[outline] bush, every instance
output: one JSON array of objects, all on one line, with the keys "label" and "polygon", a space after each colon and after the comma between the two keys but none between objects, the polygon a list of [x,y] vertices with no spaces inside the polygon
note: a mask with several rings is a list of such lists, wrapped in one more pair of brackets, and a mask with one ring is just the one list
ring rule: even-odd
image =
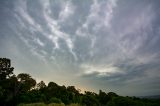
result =
[{"label": "bush", "polygon": [[82,106],[79,104],[69,104],[71,105],[66,105],[69,106]]},{"label": "bush", "polygon": [[66,106],[62,103],[58,104],[60,103],[51,103],[46,106]]},{"label": "bush", "polygon": [[33,103],[31,104],[20,104],[17,106],[48,106],[43,103]]},{"label": "bush", "polygon": [[52,97],[49,101],[49,103],[58,103],[58,104],[63,102],[59,99],[54,97]]},{"label": "bush", "polygon": [[[20,104],[17,106],[65,106],[65,104],[61,103],[51,103],[47,105],[43,103],[33,103],[31,104]],[[71,105],[66,105],[69,106],[82,106],[78,104],[69,104]]]}]

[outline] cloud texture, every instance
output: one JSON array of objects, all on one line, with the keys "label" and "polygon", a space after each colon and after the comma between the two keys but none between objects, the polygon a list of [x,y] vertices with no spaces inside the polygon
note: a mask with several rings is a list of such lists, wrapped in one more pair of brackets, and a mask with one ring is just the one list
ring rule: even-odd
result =
[{"label": "cloud texture", "polygon": [[71,85],[75,85],[84,90],[91,90],[97,92],[99,88],[107,92],[112,91],[122,95],[149,95],[160,94],[160,45],[160,19],[159,21],[160,9],[159,7],[160,3],[158,0],[150,1],[152,0],[133,0],[135,1],[127,0],[76,0],[66,0],[68,1],[60,0],[16,0],[12,1],[8,0],[1,0],[0,3],[0,57],[6,57],[11,58],[16,73],[25,72],[29,73],[39,80],[42,79],[47,82],[50,81],[54,81],[60,84]]}]

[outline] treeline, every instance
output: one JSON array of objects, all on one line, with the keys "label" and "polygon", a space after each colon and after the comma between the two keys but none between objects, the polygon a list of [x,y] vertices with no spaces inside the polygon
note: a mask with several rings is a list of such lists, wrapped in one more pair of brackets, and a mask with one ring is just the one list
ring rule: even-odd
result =
[{"label": "treeline", "polygon": [[47,104],[54,103],[62,103],[66,104],[77,103],[83,106],[160,106],[160,100],[158,99],[154,100],[150,99],[142,99],[135,97],[124,97],[120,96],[113,92],[106,93],[101,90],[100,90],[98,94],[93,92],[87,91],[84,92],[84,94],[80,93],[80,90],[75,88],[74,86],[68,86],[68,87],[59,85],[54,82],[49,82],[47,86],[42,80],[38,83],[36,83],[35,79],[33,79],[30,75],[25,73],[21,73],[16,76],[13,72],[14,68],[12,66],[11,68],[11,63],[10,59],[4,58],[0,58],[0,106],[16,106],[17,104],[24,103],[28,104],[29,103],[43,103]]}]

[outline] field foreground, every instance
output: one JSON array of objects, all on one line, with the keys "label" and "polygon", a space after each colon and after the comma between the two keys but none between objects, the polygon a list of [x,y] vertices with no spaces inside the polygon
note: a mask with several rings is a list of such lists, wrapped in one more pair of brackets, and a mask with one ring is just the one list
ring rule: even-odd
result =
[{"label": "field foreground", "polygon": [[29,104],[20,104],[17,106],[82,106],[78,104],[74,104],[66,105],[62,103],[61,104],[55,103],[46,104],[42,103],[33,103]]}]

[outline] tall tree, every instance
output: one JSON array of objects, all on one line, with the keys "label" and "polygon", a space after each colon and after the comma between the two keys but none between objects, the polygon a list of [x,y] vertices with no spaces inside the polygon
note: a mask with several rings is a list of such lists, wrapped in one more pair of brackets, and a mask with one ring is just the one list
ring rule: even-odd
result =
[{"label": "tall tree", "polygon": [[20,73],[22,74],[18,74],[17,78],[18,78],[20,89],[23,93],[24,92],[31,90],[34,86],[35,88],[36,83],[35,79],[33,79],[30,75],[25,73]]},{"label": "tall tree", "polygon": [[14,96],[14,92],[15,80],[13,79],[14,77],[13,71],[14,69],[15,68],[11,67],[11,63],[10,59],[4,58],[0,58],[0,106],[7,105],[9,105],[10,102],[13,101]]},{"label": "tall tree", "polygon": [[37,85],[38,90],[39,89],[42,89],[46,87],[45,83],[43,82],[45,81],[40,81]]},{"label": "tall tree", "polygon": [[101,90],[99,90],[99,100],[101,104],[106,105],[109,100],[109,98],[107,94]]},{"label": "tall tree", "polygon": [[15,68],[11,67],[11,63],[10,59],[4,58],[0,58],[0,80],[3,80],[8,78],[12,76],[10,75],[13,75],[13,71],[14,69]]}]

